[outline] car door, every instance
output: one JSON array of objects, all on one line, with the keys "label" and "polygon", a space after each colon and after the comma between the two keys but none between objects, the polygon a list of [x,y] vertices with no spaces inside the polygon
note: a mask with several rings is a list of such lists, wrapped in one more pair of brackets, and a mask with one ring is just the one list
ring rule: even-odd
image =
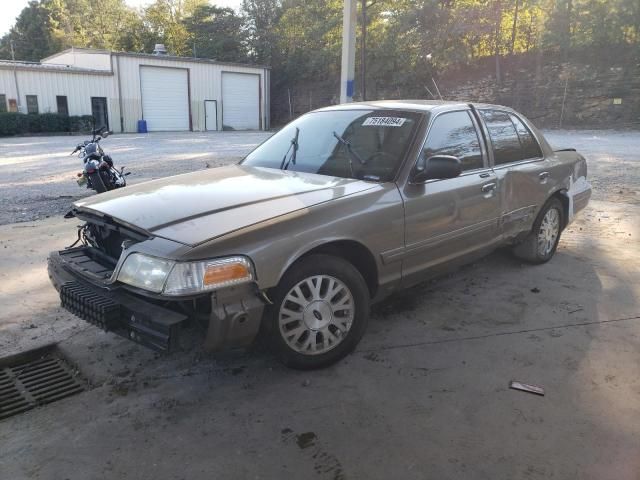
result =
[{"label": "car door", "polygon": [[453,155],[461,160],[464,172],[457,178],[438,180],[429,180],[423,183],[413,183],[410,178],[401,189],[405,208],[405,248],[403,258],[403,284],[408,285],[428,276],[427,269],[481,249],[493,243],[498,237],[498,221],[500,209],[496,178],[490,166],[485,145],[478,132],[478,123],[469,110],[457,110],[439,113],[432,119],[421,154],[428,158],[437,155]]},{"label": "car door", "polygon": [[549,166],[535,137],[523,121],[512,112],[495,109],[481,109],[479,111],[488,133],[493,160],[493,169],[496,175],[498,187],[501,197],[502,210],[501,215],[501,229],[504,237],[511,237],[522,231],[529,230],[537,213],[548,197]]}]

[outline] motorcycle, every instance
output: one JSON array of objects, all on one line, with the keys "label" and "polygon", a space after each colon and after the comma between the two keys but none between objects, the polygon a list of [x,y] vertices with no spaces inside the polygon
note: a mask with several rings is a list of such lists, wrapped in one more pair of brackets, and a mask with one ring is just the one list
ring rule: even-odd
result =
[{"label": "motorcycle", "polygon": [[124,172],[125,166],[119,170],[115,168],[111,157],[105,154],[100,144],[101,140],[109,136],[110,132],[106,131],[106,127],[92,130],[92,139],[79,143],[71,153],[72,155],[79,151],[78,156],[84,163],[84,168],[82,172],[78,174],[77,182],[80,187],[86,184],[87,188],[92,189],[99,193],[126,186],[126,177],[131,172]]}]

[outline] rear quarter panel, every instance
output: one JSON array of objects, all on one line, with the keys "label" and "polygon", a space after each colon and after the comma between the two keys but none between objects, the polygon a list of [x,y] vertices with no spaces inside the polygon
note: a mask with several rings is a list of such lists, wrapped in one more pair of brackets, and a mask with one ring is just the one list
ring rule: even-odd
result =
[{"label": "rear quarter panel", "polygon": [[[525,162],[506,169],[503,175],[508,175],[513,177],[504,184],[511,187],[501,192],[504,206],[516,206],[523,210],[517,215],[527,214],[520,225],[516,221],[511,229],[506,228],[509,219],[505,219],[505,236],[509,237],[531,229],[536,218],[548,199],[557,194],[563,195],[569,207],[567,223],[573,219],[574,211],[571,191],[576,184],[586,184],[587,169],[586,160],[578,153],[574,151],[554,151],[544,136],[528,119],[518,114],[535,135],[543,152],[544,158],[537,161]],[[549,176],[545,182],[541,183],[538,176],[541,172],[548,172]]]}]

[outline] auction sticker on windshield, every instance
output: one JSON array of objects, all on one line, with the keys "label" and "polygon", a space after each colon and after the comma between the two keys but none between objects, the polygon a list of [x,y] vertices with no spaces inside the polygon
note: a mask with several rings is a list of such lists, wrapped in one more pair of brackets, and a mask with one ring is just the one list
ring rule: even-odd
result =
[{"label": "auction sticker on windshield", "polygon": [[362,126],[381,126],[396,127],[400,127],[404,124],[407,119],[399,117],[369,117],[363,122]]}]

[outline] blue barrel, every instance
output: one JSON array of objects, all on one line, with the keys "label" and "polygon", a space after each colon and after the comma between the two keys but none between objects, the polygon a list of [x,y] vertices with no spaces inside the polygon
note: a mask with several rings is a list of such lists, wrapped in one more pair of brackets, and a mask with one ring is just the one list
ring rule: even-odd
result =
[{"label": "blue barrel", "polygon": [[138,120],[137,125],[137,132],[140,133],[147,133],[147,124],[146,120]]}]

